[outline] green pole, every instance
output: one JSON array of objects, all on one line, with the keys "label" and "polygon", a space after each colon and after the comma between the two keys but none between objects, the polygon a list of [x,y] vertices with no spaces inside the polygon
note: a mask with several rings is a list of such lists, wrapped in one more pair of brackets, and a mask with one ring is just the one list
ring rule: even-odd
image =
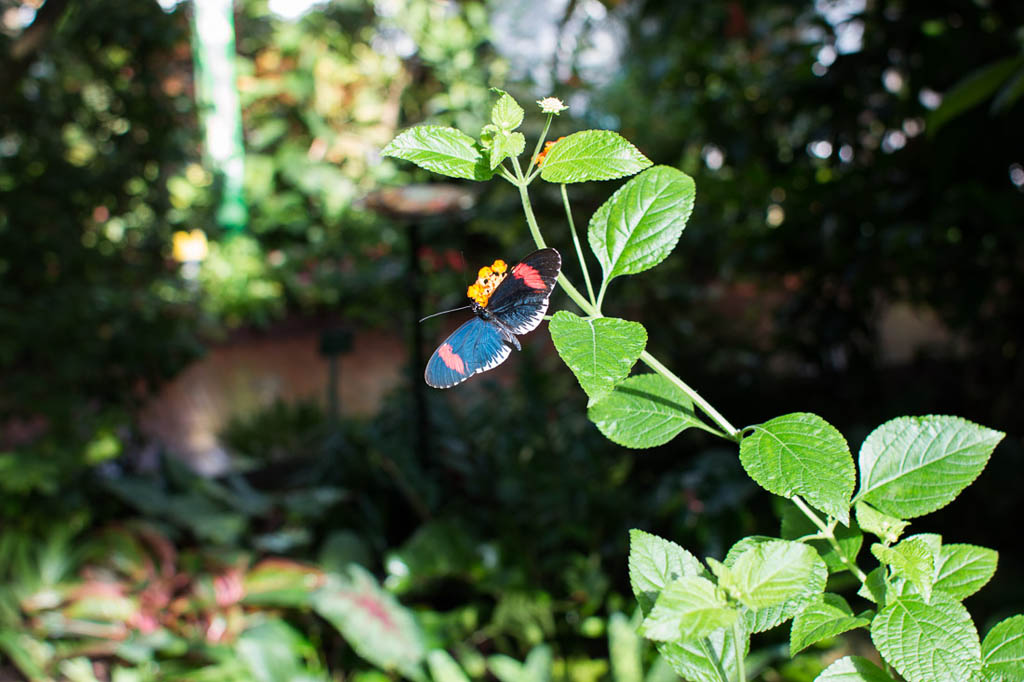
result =
[{"label": "green pole", "polygon": [[240,232],[246,227],[248,215],[243,189],[244,175],[244,151],[240,107],[235,71],[235,48],[232,0],[193,0],[193,48],[196,77],[196,93],[199,115],[205,138],[205,154],[210,165],[221,184],[221,194],[217,214],[217,223],[230,232]]}]

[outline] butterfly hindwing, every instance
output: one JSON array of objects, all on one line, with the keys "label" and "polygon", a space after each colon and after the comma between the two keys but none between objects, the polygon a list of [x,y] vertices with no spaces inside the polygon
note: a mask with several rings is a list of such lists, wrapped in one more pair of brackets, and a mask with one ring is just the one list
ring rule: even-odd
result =
[{"label": "butterfly hindwing", "polygon": [[493,325],[476,316],[454,331],[435,351],[427,363],[424,375],[427,384],[436,388],[447,388],[462,382],[477,373],[489,370],[503,362],[511,352],[511,347],[504,342],[501,332]]},{"label": "butterfly hindwing", "polygon": [[486,308],[497,320],[514,334],[521,335],[533,330],[538,326],[547,310],[550,296],[560,270],[561,258],[556,249],[546,248],[531,253],[514,266],[492,295]]}]

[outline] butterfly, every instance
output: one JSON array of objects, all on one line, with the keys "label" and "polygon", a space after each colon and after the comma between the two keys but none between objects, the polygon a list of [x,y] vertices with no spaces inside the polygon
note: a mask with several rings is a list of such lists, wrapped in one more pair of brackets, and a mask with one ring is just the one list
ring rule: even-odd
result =
[{"label": "butterfly", "polygon": [[520,342],[516,337],[530,332],[538,326],[549,306],[549,298],[560,270],[561,256],[556,249],[546,248],[531,253],[510,269],[502,259],[480,269],[477,281],[466,290],[475,316],[459,327],[436,349],[427,363],[424,375],[427,384],[436,388],[449,388],[462,382],[474,375],[494,368],[506,360],[512,349],[521,350]]}]

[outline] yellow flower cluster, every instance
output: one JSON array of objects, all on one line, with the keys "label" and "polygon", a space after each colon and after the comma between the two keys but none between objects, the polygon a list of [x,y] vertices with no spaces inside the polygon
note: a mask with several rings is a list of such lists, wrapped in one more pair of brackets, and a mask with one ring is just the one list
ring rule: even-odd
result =
[{"label": "yellow flower cluster", "polygon": [[490,297],[506,275],[508,267],[503,260],[498,259],[490,266],[483,267],[479,270],[477,281],[467,289],[467,296],[482,307],[486,306]]}]

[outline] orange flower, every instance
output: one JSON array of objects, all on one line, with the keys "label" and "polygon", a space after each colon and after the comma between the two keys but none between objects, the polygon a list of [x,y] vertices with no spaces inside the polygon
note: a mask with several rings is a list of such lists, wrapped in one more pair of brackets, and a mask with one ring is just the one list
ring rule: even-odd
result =
[{"label": "orange flower", "polygon": [[536,162],[537,166],[541,166],[548,152],[552,146],[563,139],[565,137],[560,137],[554,141],[547,141],[544,146],[544,149],[537,155]]}]

